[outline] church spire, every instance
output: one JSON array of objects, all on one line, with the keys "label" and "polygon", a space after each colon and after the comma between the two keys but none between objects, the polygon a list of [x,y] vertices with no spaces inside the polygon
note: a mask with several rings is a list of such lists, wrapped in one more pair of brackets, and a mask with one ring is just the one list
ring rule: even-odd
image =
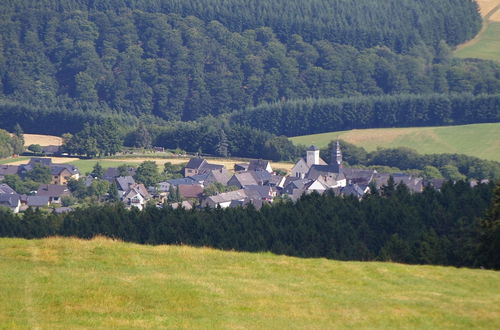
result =
[{"label": "church spire", "polygon": [[339,141],[337,138],[336,147],[336,161],[340,168],[343,160],[342,159],[342,154]]},{"label": "church spire", "polygon": [[340,171],[342,167],[342,154],[339,141],[338,138],[335,146],[332,146],[331,155],[331,164],[334,168],[336,173],[340,173]]}]

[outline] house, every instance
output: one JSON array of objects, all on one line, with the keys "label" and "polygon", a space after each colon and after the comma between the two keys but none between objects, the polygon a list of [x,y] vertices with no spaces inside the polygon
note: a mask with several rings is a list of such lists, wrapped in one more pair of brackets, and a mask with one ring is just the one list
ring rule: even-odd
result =
[{"label": "house", "polygon": [[58,207],[60,208],[55,208],[54,211],[56,214],[63,214],[71,212],[75,209],[71,207]]},{"label": "house", "polygon": [[264,160],[251,160],[250,162],[247,170],[250,171],[268,171],[266,172],[271,173],[273,172],[270,161]]},{"label": "house", "polygon": [[305,178],[306,175],[309,171],[312,165],[328,165],[324,160],[320,158],[320,150],[316,146],[312,145],[306,151],[306,157],[301,158],[294,166],[291,171],[293,177],[301,178]]},{"label": "house", "polygon": [[370,190],[368,186],[366,185],[362,185],[355,183],[351,183],[346,186],[341,188],[340,193],[344,196],[353,196],[361,200],[365,194],[367,194]]},{"label": "house", "polygon": [[54,145],[50,145],[46,146],[42,146],[41,148],[44,155],[50,156],[54,155],[59,154],[60,150],[60,146]]},{"label": "house", "polygon": [[202,203],[202,207],[209,207],[214,208],[218,206],[225,208],[229,207],[232,201],[243,201],[248,198],[248,196],[243,189],[223,193],[213,196],[207,197]]},{"label": "house", "polygon": [[4,180],[6,175],[14,175],[18,174],[19,170],[20,170],[20,166],[16,165],[0,165],[0,180]]},{"label": "house", "polygon": [[249,164],[247,163],[238,163],[234,165],[234,170],[235,172],[239,172],[248,171]]},{"label": "house", "polygon": [[135,184],[136,183],[133,177],[131,176],[120,176],[115,178],[115,182],[117,187],[117,189],[121,195],[128,190],[130,186]]},{"label": "house", "polygon": [[277,189],[269,186],[251,185],[244,188],[245,192],[249,198],[253,191],[257,194],[255,195],[256,199],[259,199],[271,202],[273,201],[277,194]]},{"label": "house", "polygon": [[199,199],[202,197],[204,189],[202,185],[179,185],[178,187],[180,196],[185,199]]},{"label": "house", "polygon": [[61,198],[64,196],[70,196],[71,194],[68,187],[54,184],[41,184],[38,189],[36,195],[37,196],[45,196],[49,198],[49,202],[52,203],[61,203]]},{"label": "house", "polygon": [[13,213],[18,213],[20,209],[21,204],[20,200],[19,195],[15,194],[5,193],[0,193],[0,206],[9,208]]},{"label": "house", "polygon": [[423,182],[423,178],[419,177],[414,177],[414,176],[402,173],[377,173],[374,177],[374,181],[377,188],[378,189],[382,188],[382,186],[386,186],[390,177],[393,177],[395,185],[402,183],[406,185],[410,191],[414,193],[422,192],[424,186]]},{"label": "house", "polygon": [[32,167],[37,164],[44,166],[49,167],[52,165],[52,159],[50,158],[31,158],[27,165],[29,165]]},{"label": "house", "polygon": [[71,165],[67,164],[54,164],[49,166],[51,173],[51,183],[59,185],[66,185],[69,180],[72,179],[78,180],[80,175],[79,170],[75,167]]},{"label": "house", "polygon": [[372,169],[345,168],[343,168],[342,171],[348,183],[357,184],[367,185],[371,182],[373,181],[374,177],[377,173],[377,171]]},{"label": "house", "polygon": [[146,188],[143,184],[131,183],[128,187],[126,191],[124,191],[122,198],[122,202],[128,207],[135,207],[141,210],[143,209],[150,197],[150,196]]},{"label": "house", "polygon": [[239,188],[243,188],[246,186],[253,185],[257,185],[259,184],[256,177],[253,172],[242,172],[240,173],[235,173],[227,183],[228,186],[234,186]]},{"label": "house", "polygon": [[208,173],[206,178],[204,181],[204,186],[211,185],[209,184],[219,183],[223,185],[227,185],[231,177],[232,177],[230,172],[224,168],[223,168],[216,170],[212,170]]},{"label": "house", "polygon": [[17,194],[11,187],[6,184],[0,184],[0,194]]},{"label": "house", "polygon": [[[115,178],[120,177],[120,171],[119,169],[114,167],[109,167],[111,168],[107,168],[105,172],[104,171],[103,179],[110,182],[113,182]],[[126,172],[126,176],[131,176],[131,177],[135,176],[136,172],[136,169],[132,167],[127,167]]]},{"label": "house", "polygon": [[26,205],[29,207],[48,207],[49,205],[49,196],[27,196],[27,200]]},{"label": "house", "polygon": [[191,177],[184,177],[186,178],[173,179],[167,180],[166,183],[175,187],[180,185],[197,184],[199,183],[194,179]]},{"label": "house", "polygon": [[428,179],[423,181],[424,186],[428,186],[431,187],[436,190],[440,191],[442,187],[446,181],[445,179],[440,179],[435,178],[431,179]]},{"label": "house", "polygon": [[186,177],[193,176],[198,174],[202,174],[208,172],[212,170],[216,170],[224,168],[224,166],[222,165],[211,164],[206,161],[205,159],[198,157],[193,157],[195,158],[191,158],[187,164],[184,169],[184,176]]}]

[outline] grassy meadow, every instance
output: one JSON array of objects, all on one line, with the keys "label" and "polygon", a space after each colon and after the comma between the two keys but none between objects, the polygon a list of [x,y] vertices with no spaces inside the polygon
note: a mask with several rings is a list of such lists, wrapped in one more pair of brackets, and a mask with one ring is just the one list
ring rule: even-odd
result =
[{"label": "grassy meadow", "polygon": [[477,0],[483,20],[483,26],[480,32],[471,40],[463,44],[458,46],[454,56],[461,58],[476,58],[490,60],[500,61],[500,0]]},{"label": "grassy meadow", "polygon": [[430,266],[412,266],[389,263],[361,262],[341,262],[323,259],[304,259],[273,255],[268,253],[241,253],[183,246],[142,246],[99,238],[89,241],[59,238],[38,240],[8,239],[0,239],[0,327],[53,329],[84,328],[288,328],[452,328],[459,329],[482,328],[498,329],[500,325],[500,272]]},{"label": "grassy meadow", "polygon": [[290,139],[295,144],[309,145],[313,144],[319,147],[323,147],[327,146],[329,142],[338,138],[342,139],[350,143],[363,147],[369,151],[375,150],[379,147],[385,148],[396,147],[409,147],[415,149],[419,152],[424,154],[441,153],[459,153],[486,159],[500,161],[500,123],[490,123],[486,124],[479,124],[456,126],[428,127],[395,128],[377,129],[364,129],[326,133],[294,137]]}]

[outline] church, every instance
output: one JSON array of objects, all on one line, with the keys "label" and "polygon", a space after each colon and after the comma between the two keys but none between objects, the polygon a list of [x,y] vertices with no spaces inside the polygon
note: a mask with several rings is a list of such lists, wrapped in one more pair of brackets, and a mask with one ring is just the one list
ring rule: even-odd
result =
[{"label": "church", "polygon": [[326,188],[333,188],[344,187],[347,185],[347,181],[342,169],[342,154],[338,140],[336,144],[332,150],[330,164],[327,164],[320,156],[320,150],[315,146],[309,147],[306,151],[306,157],[301,158],[294,166],[292,169],[292,176],[302,179],[307,179],[321,182]]}]

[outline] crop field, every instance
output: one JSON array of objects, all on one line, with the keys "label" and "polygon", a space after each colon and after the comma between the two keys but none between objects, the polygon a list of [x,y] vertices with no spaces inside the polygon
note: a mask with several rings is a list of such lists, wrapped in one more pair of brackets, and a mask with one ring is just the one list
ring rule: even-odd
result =
[{"label": "crop field", "polygon": [[390,263],[362,262],[341,262],[323,259],[305,259],[274,255],[267,253],[241,253],[183,246],[143,246],[98,238],[90,241],[60,238],[38,240],[8,239],[0,239],[0,326],[11,329],[22,328],[56,329],[79,328],[229,328],[262,329],[312,328],[316,329],[353,328],[387,329],[392,328],[445,328],[462,329],[481,328],[500,329],[500,273],[487,270],[429,266],[413,266]]},{"label": "crop field", "polygon": [[[71,164],[79,168],[81,173],[86,173],[91,172],[95,164],[99,162],[103,168],[116,167],[123,165],[138,166],[141,162],[148,161],[155,161],[161,170],[164,164],[168,162],[175,164],[186,164],[190,159],[186,157],[157,158],[155,157],[129,157],[131,158],[124,157],[114,158],[78,160],[71,159],[70,164]],[[208,158],[204,158],[210,163],[224,165],[228,170],[232,171],[235,163],[244,163],[249,161],[245,160],[226,158]],[[282,169],[288,171],[293,167],[293,163],[277,162],[270,164],[275,169]]]},{"label": "crop field", "polygon": [[459,153],[486,159],[500,161],[500,123],[490,123],[486,124],[479,124],[456,126],[428,127],[395,128],[379,129],[366,129],[334,132],[294,137],[291,139],[294,144],[300,144],[308,146],[313,144],[319,147],[326,147],[330,141],[338,139],[337,137],[355,145],[363,147],[369,151],[373,151],[380,147],[384,148],[397,147],[409,147],[414,149],[423,154],[446,153]]},{"label": "crop field", "polygon": [[457,47],[454,55],[461,58],[477,58],[491,60],[500,61],[500,0],[479,0],[478,2],[483,19],[483,26],[481,30],[475,38]]},{"label": "crop field", "polygon": [[38,144],[41,146],[55,145],[59,146],[62,145],[62,138],[60,137],[47,135],[31,134],[23,134],[24,136],[25,142],[25,146],[28,146],[32,144]]}]

